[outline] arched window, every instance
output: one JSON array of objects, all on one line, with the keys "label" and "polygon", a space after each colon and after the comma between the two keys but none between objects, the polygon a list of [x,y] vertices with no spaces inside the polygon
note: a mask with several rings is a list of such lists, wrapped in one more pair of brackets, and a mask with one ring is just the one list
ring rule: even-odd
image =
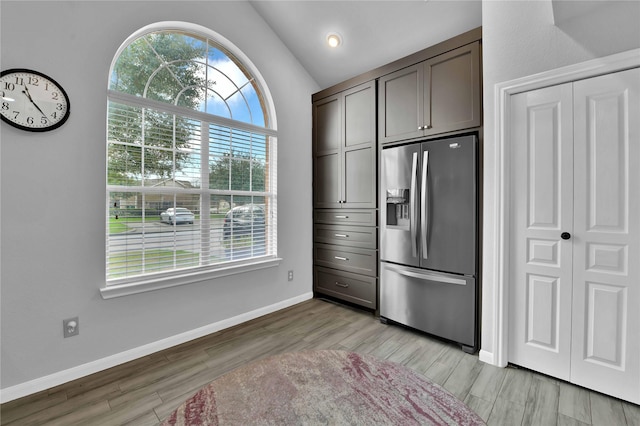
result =
[{"label": "arched window", "polygon": [[276,144],[275,117],[269,93],[257,70],[237,48],[217,34],[198,26],[183,23],[155,24],[140,30],[123,44],[112,63],[108,92],[107,135],[107,287],[139,281],[159,280],[201,271],[208,271],[267,260],[276,256]]}]

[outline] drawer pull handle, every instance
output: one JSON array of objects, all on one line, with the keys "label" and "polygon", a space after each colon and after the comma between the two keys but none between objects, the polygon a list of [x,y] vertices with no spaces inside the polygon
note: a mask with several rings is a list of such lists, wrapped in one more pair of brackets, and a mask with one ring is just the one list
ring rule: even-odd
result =
[{"label": "drawer pull handle", "polygon": [[349,217],[350,216],[342,215],[336,215],[335,218],[338,219],[348,219]]},{"label": "drawer pull handle", "polygon": [[334,256],[335,259],[344,261],[348,261],[349,259],[345,257],[338,256]]},{"label": "drawer pull handle", "polygon": [[335,237],[347,238],[350,237],[346,234],[334,234]]},{"label": "drawer pull handle", "polygon": [[349,286],[348,284],[344,284],[337,281],[336,280],[335,285],[343,288],[348,288]]}]

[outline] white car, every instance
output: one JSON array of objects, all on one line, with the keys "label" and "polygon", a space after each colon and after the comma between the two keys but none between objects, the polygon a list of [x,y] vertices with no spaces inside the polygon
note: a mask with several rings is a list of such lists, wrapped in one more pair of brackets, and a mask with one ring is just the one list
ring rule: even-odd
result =
[{"label": "white car", "polygon": [[195,215],[189,210],[185,208],[168,208],[165,212],[160,213],[161,222],[165,222],[170,224],[174,224],[185,223],[193,224],[195,219]]}]

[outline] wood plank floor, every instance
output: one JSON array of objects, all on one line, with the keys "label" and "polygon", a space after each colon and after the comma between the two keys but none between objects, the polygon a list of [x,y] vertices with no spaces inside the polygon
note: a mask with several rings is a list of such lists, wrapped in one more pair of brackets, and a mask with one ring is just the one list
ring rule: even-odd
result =
[{"label": "wood plank floor", "polygon": [[479,361],[477,355],[466,354],[457,347],[398,326],[384,325],[370,313],[322,300],[314,299],[284,310],[158,353],[1,406],[1,425],[156,425],[193,393],[217,377],[239,366],[264,357],[290,351],[313,349],[339,349],[369,354],[408,366],[440,384],[464,401],[490,425],[575,425],[640,426],[640,407],[522,369],[493,367]]}]

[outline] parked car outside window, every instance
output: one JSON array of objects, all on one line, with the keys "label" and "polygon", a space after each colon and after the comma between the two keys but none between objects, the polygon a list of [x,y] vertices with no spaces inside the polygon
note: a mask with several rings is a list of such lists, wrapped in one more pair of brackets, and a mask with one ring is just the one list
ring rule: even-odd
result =
[{"label": "parked car outside window", "polygon": [[265,248],[266,237],[265,228],[265,210],[264,205],[256,204],[248,204],[235,207],[226,213],[223,226],[223,237],[225,249],[228,258],[241,258],[256,255],[265,254]]},{"label": "parked car outside window", "polygon": [[160,213],[161,222],[165,222],[170,224],[174,224],[185,223],[193,224],[195,219],[195,215],[189,210],[185,208],[169,208],[164,212]]}]

